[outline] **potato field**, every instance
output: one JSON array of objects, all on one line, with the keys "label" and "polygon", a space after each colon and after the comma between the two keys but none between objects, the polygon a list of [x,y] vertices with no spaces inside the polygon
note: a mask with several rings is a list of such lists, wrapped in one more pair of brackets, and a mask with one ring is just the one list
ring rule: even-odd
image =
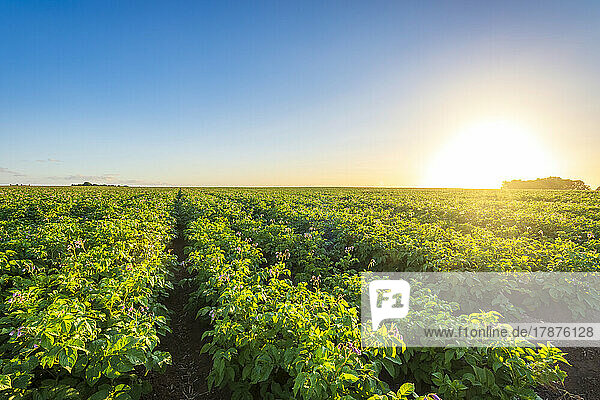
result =
[{"label": "potato field", "polygon": [[363,348],[360,339],[360,271],[598,271],[600,267],[600,194],[588,191],[372,189],[352,188],[192,188],[2,187],[0,191],[0,399],[247,399],[418,399],[429,400],[480,399],[520,399],[597,398],[600,359],[594,349],[522,348]]}]

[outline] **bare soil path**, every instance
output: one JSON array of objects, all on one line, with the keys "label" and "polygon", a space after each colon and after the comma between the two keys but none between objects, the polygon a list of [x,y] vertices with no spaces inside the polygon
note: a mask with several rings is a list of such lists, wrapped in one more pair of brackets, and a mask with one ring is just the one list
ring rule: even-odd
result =
[{"label": "bare soil path", "polygon": [[170,313],[170,326],[173,331],[162,338],[158,349],[170,352],[172,359],[172,365],[168,366],[163,373],[152,372],[145,378],[152,384],[152,392],[144,396],[142,400],[200,400],[204,399],[221,400],[230,399],[230,394],[224,391],[215,389],[209,390],[206,383],[208,375],[212,367],[211,357],[207,354],[200,354],[200,349],[207,342],[202,340],[203,333],[210,328],[200,320],[196,320],[194,315],[185,311],[184,307],[192,290],[188,285],[181,286],[182,279],[188,278],[189,274],[183,264],[186,258],[184,251],[185,244],[180,230],[177,238],[173,240],[171,247],[173,253],[177,255],[180,266],[174,272],[173,282],[174,286],[169,297],[163,301]]},{"label": "bare soil path", "polygon": [[564,387],[549,388],[542,390],[538,393],[543,400],[593,400],[600,399],[600,348],[567,348],[562,350],[567,353],[566,358],[571,365],[569,366],[562,365],[561,367],[568,375],[564,383]]}]

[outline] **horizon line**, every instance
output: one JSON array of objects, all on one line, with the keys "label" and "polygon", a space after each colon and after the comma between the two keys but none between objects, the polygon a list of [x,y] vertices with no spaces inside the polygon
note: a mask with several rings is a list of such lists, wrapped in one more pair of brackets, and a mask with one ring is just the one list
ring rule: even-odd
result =
[{"label": "horizon line", "polygon": [[[31,184],[0,184],[0,187],[46,187],[50,188],[55,187],[60,188],[73,187],[71,188],[83,187],[87,188],[92,187],[136,188],[199,188],[208,189],[215,188],[260,189],[294,188],[343,189],[396,189],[429,190],[555,190],[564,191],[564,189],[549,189],[541,188],[519,189],[507,189],[495,187],[481,188],[459,187],[434,187],[412,186],[372,186],[368,185],[362,186],[358,185],[354,186],[334,185],[157,185],[97,184],[86,186],[79,184],[66,184],[62,185],[58,184],[54,185],[33,183]],[[596,190],[589,188],[592,192]]]}]

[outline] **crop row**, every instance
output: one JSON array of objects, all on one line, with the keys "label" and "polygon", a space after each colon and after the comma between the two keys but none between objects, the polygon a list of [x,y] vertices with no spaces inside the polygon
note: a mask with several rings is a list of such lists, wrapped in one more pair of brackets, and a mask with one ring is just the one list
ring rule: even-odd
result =
[{"label": "crop row", "polygon": [[[392,202],[379,192],[357,192],[346,194],[335,192],[329,196],[318,193],[313,196],[286,191],[278,193],[262,192],[238,192],[216,193],[239,200],[246,208],[252,209],[256,216],[275,220],[279,215],[290,221],[292,228],[300,231],[310,224],[330,237],[339,238],[338,254],[347,247],[354,246],[358,270],[373,260],[380,271],[400,270],[429,271],[464,270],[497,271],[519,270],[548,271],[596,271],[600,265],[600,218],[591,219],[599,206],[578,206],[587,212],[587,218],[595,223],[593,230],[575,220],[567,220],[561,225],[554,225],[557,235],[540,232],[541,217],[530,211],[525,202],[520,212],[505,211],[503,219],[516,218],[523,222],[519,215],[528,215],[537,222],[514,237],[507,237],[491,226],[479,226],[471,219],[470,229],[465,229],[462,223],[454,223],[450,217],[460,198],[469,198],[471,206],[461,204],[463,215],[484,214],[497,221],[494,210],[485,200],[484,193],[454,196],[451,192],[398,192],[387,195],[395,201],[394,208],[389,208]],[[429,214],[440,216],[435,218],[424,216],[425,209]],[[401,212],[400,207],[420,211]],[[585,244],[578,239],[585,237]],[[547,216],[552,213],[539,213]]]},{"label": "crop row", "polygon": [[[0,191],[0,365],[0,399],[136,399],[149,389],[139,375],[170,363],[170,354],[156,350],[161,336],[169,331],[165,308],[158,299],[171,288],[169,268],[174,267],[174,258],[165,250],[176,229],[185,229],[194,288],[188,308],[211,321],[206,350],[213,356],[213,367],[208,384],[232,388],[235,398],[372,399],[432,399],[498,399],[535,398],[536,387],[565,379],[558,363],[565,362],[561,351],[550,346],[537,349],[493,348],[448,349],[403,347],[401,335],[392,340],[398,348],[361,348],[359,327],[360,271],[597,271],[600,264],[600,202],[594,193],[538,191],[451,191],[338,189],[188,189],[176,198],[172,189],[36,188],[7,188]],[[444,320],[456,318],[453,308],[433,297],[411,299],[435,304],[429,317]],[[464,290],[485,292],[485,282],[474,283]]]},{"label": "crop row", "polygon": [[[373,268],[376,264],[362,261],[354,255],[360,245],[371,257],[378,252],[387,257],[386,248],[365,246],[364,236],[352,230],[356,227],[342,218],[347,217],[341,209],[334,213],[321,213],[325,208],[316,204],[304,205],[305,197],[298,195],[274,196],[262,193],[210,192],[188,193],[197,209],[188,233],[191,244],[192,271],[197,272],[197,292],[194,304],[210,303],[201,313],[209,314],[214,326],[211,344],[206,348],[214,355],[215,369],[211,378],[214,384],[233,385],[239,398],[254,396],[281,398],[402,398],[415,389],[420,392],[434,391],[446,398],[536,398],[533,389],[539,385],[565,377],[557,365],[563,354],[555,348],[529,349],[405,349],[392,353],[360,348],[357,316],[359,287],[357,269]],[[400,390],[391,393],[390,387]]]},{"label": "crop row", "polygon": [[168,330],[164,307],[157,301],[157,297],[168,288],[167,269],[174,261],[164,250],[173,233],[173,221],[169,211],[173,193],[129,189],[121,191],[32,188],[27,191],[7,190],[0,192],[0,292],[3,302],[0,306],[0,398],[15,399],[137,399],[146,388],[137,377],[140,372],[158,368],[170,360],[169,354],[156,350],[160,336]]}]

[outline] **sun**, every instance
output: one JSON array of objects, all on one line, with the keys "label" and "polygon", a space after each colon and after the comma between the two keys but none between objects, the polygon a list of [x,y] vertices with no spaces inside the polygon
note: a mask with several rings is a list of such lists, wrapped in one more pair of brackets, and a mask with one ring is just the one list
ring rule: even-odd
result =
[{"label": "sun", "polygon": [[423,181],[423,187],[499,188],[503,180],[518,179],[529,179],[548,176],[555,172],[555,164],[549,152],[545,150],[533,132],[523,125],[503,120],[493,120],[472,124],[456,134],[451,140],[442,146],[438,152],[434,154],[427,168]]}]

